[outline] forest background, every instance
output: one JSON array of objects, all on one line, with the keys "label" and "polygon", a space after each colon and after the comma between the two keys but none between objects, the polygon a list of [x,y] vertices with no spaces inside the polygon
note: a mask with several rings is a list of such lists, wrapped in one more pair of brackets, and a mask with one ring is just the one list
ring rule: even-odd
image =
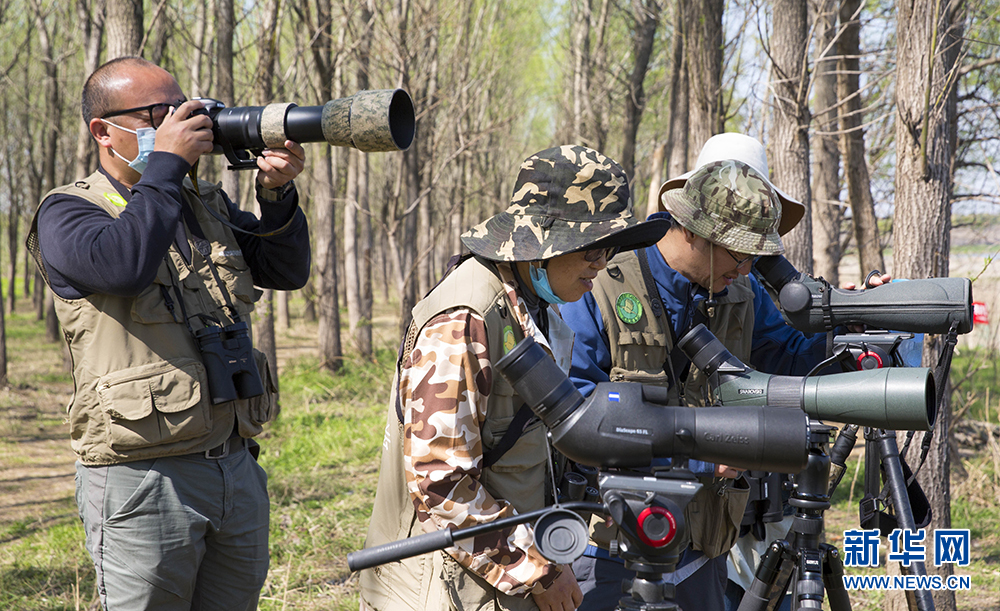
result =
[{"label": "forest background", "polygon": [[[45,342],[60,341],[51,299],[22,243],[33,212],[44,192],[94,171],[96,147],[79,118],[79,91],[86,76],[102,62],[121,55],[142,55],[172,72],[188,95],[217,98],[230,107],[289,101],[308,107],[364,89],[404,88],[412,96],[417,114],[415,143],[405,152],[368,154],[316,144],[307,145],[307,168],[297,182],[312,231],[313,271],[309,286],[293,295],[266,292],[256,311],[256,344],[289,370],[280,372],[285,396],[296,396],[302,367],[347,380],[368,362],[376,371],[408,322],[410,308],[441,276],[463,230],[505,207],[520,161],[537,150],[564,143],[584,143],[618,160],[630,175],[637,212],[652,209],[660,182],[689,170],[707,137],[725,131],[745,132],[767,144],[773,183],[807,205],[806,218],[786,237],[787,255],[797,268],[840,285],[880,268],[901,279],[959,275],[973,277],[975,297],[997,312],[997,276],[991,268],[998,234],[988,232],[986,252],[973,251],[961,269],[953,270],[955,233],[991,227],[1000,199],[1000,181],[993,165],[1000,143],[1000,2],[948,0],[287,0],[152,0],[0,0],[0,269],[0,377],[4,383],[19,354],[8,354],[4,317],[28,317],[45,328]],[[954,420],[974,405],[988,420],[991,407],[971,381],[996,348],[996,332],[978,331],[959,345],[986,351],[957,380],[962,392],[945,395],[932,452],[920,476],[936,509],[934,528],[950,525]],[[219,182],[244,208],[253,209],[252,172],[229,172],[217,156],[200,163],[199,177]],[[296,351],[304,360],[276,359],[298,324],[310,325],[311,347]],[[935,364],[942,338],[925,338],[925,363]],[[954,605],[954,596],[940,595],[939,609]]]}]

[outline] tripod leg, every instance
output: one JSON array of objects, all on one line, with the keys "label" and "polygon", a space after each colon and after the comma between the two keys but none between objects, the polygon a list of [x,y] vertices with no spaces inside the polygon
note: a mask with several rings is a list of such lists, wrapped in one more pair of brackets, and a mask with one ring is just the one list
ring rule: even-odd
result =
[{"label": "tripod leg", "polygon": [[843,582],[844,569],[837,548],[827,544],[821,545],[824,560],[823,581],[826,589],[831,611],[851,611],[851,602]]},{"label": "tripod leg", "polygon": [[788,582],[788,575],[793,566],[793,554],[790,546],[786,541],[780,540],[772,543],[762,558],[751,584],[740,603],[737,611],[763,611],[776,608],[780,601]]},{"label": "tripod leg", "polygon": [[822,558],[818,549],[800,549],[798,563],[796,567],[797,577],[793,591],[792,610],[812,609],[822,609],[824,590],[822,575]]},{"label": "tripod leg", "polygon": [[[880,454],[893,501],[896,517],[900,528],[916,532],[916,527],[901,465],[895,431],[879,429],[876,433]],[[928,590],[914,590],[918,611],[934,611],[934,603],[932,593]],[[911,574],[918,575],[926,575],[926,570],[924,562],[913,562],[910,567]]]}]

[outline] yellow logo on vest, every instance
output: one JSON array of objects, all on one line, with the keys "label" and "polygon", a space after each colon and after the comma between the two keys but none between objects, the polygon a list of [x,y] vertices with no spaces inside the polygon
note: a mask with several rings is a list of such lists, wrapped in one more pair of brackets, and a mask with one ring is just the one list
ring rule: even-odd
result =
[{"label": "yellow logo on vest", "polygon": [[637,297],[630,293],[625,292],[619,295],[616,302],[616,313],[619,318],[627,324],[633,324],[639,321],[642,315],[642,306]]},{"label": "yellow logo on vest", "polygon": [[126,200],[118,193],[104,193],[103,196],[112,204],[119,207],[125,207],[127,204]]},{"label": "yellow logo on vest", "polygon": [[511,327],[512,326],[508,325],[504,327],[503,334],[503,346],[505,354],[509,353],[516,345],[516,341]]}]

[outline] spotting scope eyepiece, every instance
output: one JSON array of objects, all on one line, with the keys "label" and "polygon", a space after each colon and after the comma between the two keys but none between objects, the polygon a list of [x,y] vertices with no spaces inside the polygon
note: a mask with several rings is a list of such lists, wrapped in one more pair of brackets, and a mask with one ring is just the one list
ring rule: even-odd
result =
[{"label": "spotting scope eyepiece", "polygon": [[586,400],[542,347],[529,336],[495,364],[519,395],[550,430],[554,447],[570,459],[581,464],[599,467],[648,468],[654,458],[690,458],[732,465],[747,469],[797,473],[806,465],[809,442],[808,418],[801,410],[766,406],[694,408],[667,405],[667,388],[631,383],[600,383]]},{"label": "spotting scope eyepiece", "polygon": [[212,118],[215,153],[225,154],[230,163],[230,169],[256,169],[254,157],[267,147],[283,148],[285,139],[300,143],[325,142],[333,146],[352,147],[364,152],[379,152],[405,150],[413,140],[415,128],[415,115],[411,98],[403,89],[360,91],[352,96],[329,101],[323,106],[300,107],[293,103],[276,103],[260,106],[226,108],[221,101],[199,97],[205,104],[205,111]]},{"label": "spotting scope eyepiece", "polygon": [[717,402],[725,406],[753,406],[765,405],[800,409],[813,418],[879,428],[907,430],[930,430],[936,415],[935,383],[930,368],[884,368],[808,377],[771,375],[752,370],[731,354],[725,347],[703,324],[699,324],[678,342],[678,346],[692,362],[708,376]]},{"label": "spotting scope eyepiece", "polygon": [[826,281],[801,274],[781,255],[758,258],[754,267],[778,295],[783,316],[791,326],[805,333],[827,332],[840,325],[863,324],[882,329],[916,333],[947,333],[953,323],[957,323],[957,333],[969,333],[972,328],[972,296],[971,281],[967,278],[935,278],[900,281],[862,290],[850,290],[831,287]]}]

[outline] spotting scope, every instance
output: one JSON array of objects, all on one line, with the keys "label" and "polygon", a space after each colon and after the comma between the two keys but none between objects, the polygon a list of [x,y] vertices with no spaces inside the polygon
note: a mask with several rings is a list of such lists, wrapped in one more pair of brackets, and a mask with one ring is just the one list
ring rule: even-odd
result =
[{"label": "spotting scope", "polygon": [[378,152],[404,150],[409,147],[414,136],[415,118],[412,101],[406,90],[362,90],[349,97],[332,100],[321,106],[301,107],[289,102],[255,106],[226,108],[222,102],[208,98],[197,98],[205,104],[205,112],[213,119],[214,153],[225,154],[230,163],[230,169],[257,169],[255,159],[265,147],[283,148],[285,139],[300,143],[326,142],[333,146],[352,147],[364,152]]},{"label": "spotting scope", "polygon": [[930,368],[884,368],[808,377],[772,375],[752,370],[729,352],[725,347],[703,324],[699,324],[678,342],[678,346],[691,361],[708,376],[717,403],[726,406],[768,406],[800,409],[813,418],[886,429],[911,430],[930,430],[936,414],[935,384]]},{"label": "spotting scope", "polygon": [[817,279],[799,272],[781,255],[760,257],[753,266],[778,295],[781,310],[787,322],[796,329],[806,333],[827,332],[840,325],[863,324],[882,329],[916,333],[948,333],[953,322],[958,324],[957,333],[968,333],[972,328],[972,298],[971,281],[967,278],[935,278],[900,281],[861,290],[851,290],[835,288],[821,278]]},{"label": "spotting scope", "polygon": [[553,445],[568,458],[583,465],[614,468],[648,468],[655,458],[692,458],[710,462],[735,465],[748,469],[796,473],[806,466],[809,440],[808,418],[802,410],[770,406],[695,408],[667,405],[667,388],[626,382],[600,382],[586,400],[544,349],[529,337],[520,342],[495,365],[517,393],[550,430]]}]

